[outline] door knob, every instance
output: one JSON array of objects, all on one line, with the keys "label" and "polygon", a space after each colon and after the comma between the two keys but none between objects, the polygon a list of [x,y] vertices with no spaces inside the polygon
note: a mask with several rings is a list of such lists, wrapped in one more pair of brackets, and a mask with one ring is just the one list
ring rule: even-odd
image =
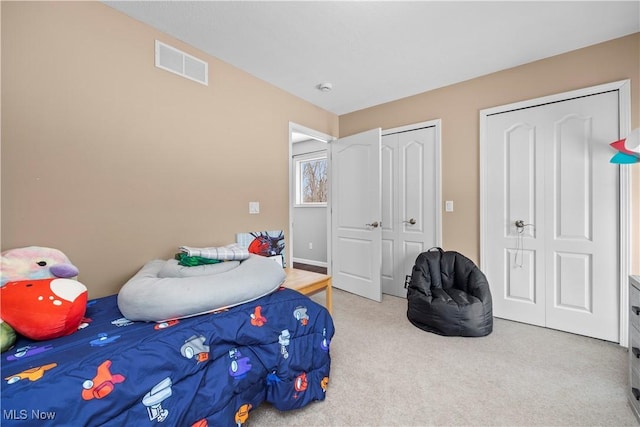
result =
[{"label": "door knob", "polygon": [[522,233],[523,232],[525,227],[531,227],[535,228],[534,224],[525,223],[524,220],[516,220],[514,223],[515,226],[518,232]]},{"label": "door knob", "polygon": [[407,220],[403,221],[403,223],[407,223],[411,225],[415,225],[416,224],[416,220],[414,218],[410,218],[407,222]]},{"label": "door knob", "polygon": [[375,222],[368,224],[364,224],[367,226],[374,227],[372,228],[376,228],[380,225],[377,221],[373,221]]}]

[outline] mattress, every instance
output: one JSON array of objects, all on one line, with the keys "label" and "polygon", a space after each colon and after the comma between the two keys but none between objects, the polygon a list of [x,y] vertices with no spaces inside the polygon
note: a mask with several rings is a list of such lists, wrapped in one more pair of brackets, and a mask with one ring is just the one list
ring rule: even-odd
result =
[{"label": "mattress", "polygon": [[133,322],[124,317],[118,309],[115,295],[89,301],[85,317],[79,330],[72,335],[40,342],[20,338],[12,349],[2,354],[2,425],[25,425],[47,419],[53,425],[152,425],[162,421],[165,425],[188,426],[239,426],[246,422],[252,410],[266,400],[279,410],[297,409],[325,398],[330,372],[330,342],[334,332],[334,324],[327,310],[307,297],[293,290],[281,288],[275,292],[251,302],[218,312],[160,323]]}]

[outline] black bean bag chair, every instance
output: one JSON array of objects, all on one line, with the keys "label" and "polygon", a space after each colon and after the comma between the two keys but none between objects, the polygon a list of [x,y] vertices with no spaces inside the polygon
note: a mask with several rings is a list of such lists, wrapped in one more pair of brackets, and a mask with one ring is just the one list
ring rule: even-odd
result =
[{"label": "black bean bag chair", "polygon": [[446,336],[480,337],[490,334],[493,328],[492,301],[489,285],[484,274],[473,262],[458,252],[433,248],[417,257],[410,280],[406,283],[408,304],[407,316],[410,322],[417,327],[426,331]]}]

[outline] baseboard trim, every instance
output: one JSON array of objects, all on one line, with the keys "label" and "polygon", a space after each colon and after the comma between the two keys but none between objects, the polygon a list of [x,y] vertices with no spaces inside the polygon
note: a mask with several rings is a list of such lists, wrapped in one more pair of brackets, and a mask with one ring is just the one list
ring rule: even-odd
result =
[{"label": "baseboard trim", "polygon": [[294,257],[293,259],[292,257],[292,262],[297,263],[305,264],[319,267],[323,267],[327,268],[329,263],[320,261],[298,258]]}]

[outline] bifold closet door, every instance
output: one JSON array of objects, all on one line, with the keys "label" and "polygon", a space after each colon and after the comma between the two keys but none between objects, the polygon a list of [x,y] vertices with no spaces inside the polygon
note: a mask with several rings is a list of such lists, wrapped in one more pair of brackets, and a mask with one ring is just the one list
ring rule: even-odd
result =
[{"label": "bifold closet door", "polygon": [[491,285],[495,316],[617,342],[619,338],[619,167],[608,162],[613,152],[608,145],[619,136],[618,95],[616,91],[601,93],[492,115],[486,118],[486,150],[485,219],[486,235],[485,272]]}]

